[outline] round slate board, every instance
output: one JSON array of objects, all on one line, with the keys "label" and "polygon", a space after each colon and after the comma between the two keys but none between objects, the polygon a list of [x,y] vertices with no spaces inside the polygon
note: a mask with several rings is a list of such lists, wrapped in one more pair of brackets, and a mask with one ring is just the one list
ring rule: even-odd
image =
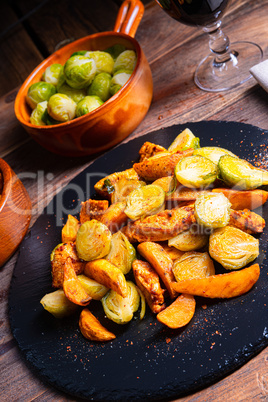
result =
[{"label": "round slate board", "polygon": [[[104,317],[100,302],[91,302],[90,308],[106,327],[116,334],[116,339],[107,343],[94,343],[83,338],[78,327],[79,314],[67,319],[58,320],[45,311],[39,302],[43,295],[51,291],[50,252],[61,240],[61,229],[68,213],[78,215],[81,202],[94,195],[93,185],[100,178],[112,172],[129,168],[138,158],[138,152],[144,141],[150,141],[167,147],[184,127],[190,128],[196,136],[200,137],[201,146],[221,146],[252,162],[264,160],[268,132],[246,124],[210,121],[177,125],[154,132],[119,146],[99,158],[59,193],[44,211],[22,243],[11,283],[9,301],[9,315],[12,332],[25,358],[41,377],[55,387],[74,396],[96,401],[153,401],[173,399],[214,383],[245,363],[268,344],[267,276],[268,268],[266,258],[268,229],[260,236],[260,255],[256,261],[262,266],[260,279],[251,291],[240,297],[227,300],[212,300],[197,298],[196,312],[191,322],[184,329],[172,330],[161,325],[147,308],[146,317],[141,322],[137,317],[127,325],[116,325]],[[267,205],[258,211],[267,219]]]}]

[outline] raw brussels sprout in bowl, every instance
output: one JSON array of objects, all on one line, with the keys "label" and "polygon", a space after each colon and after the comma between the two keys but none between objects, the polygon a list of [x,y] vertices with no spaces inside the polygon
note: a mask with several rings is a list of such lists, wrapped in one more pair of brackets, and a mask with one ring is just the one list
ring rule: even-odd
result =
[{"label": "raw brussels sprout in bowl", "polygon": [[78,40],[60,49],[41,63],[25,81],[19,91],[15,103],[15,113],[17,118],[33,139],[50,151],[67,156],[78,156],[94,154],[105,150],[117,144],[129,135],[140,123],[148,111],[152,98],[153,87],[151,71],[147,60],[142,50],[136,40],[127,34],[112,31],[92,35]]}]

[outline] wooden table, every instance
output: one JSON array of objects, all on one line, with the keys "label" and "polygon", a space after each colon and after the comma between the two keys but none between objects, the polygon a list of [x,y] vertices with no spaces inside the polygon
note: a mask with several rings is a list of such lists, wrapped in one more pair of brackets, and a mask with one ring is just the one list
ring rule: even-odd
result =
[{"label": "wooden table", "polygon": [[[53,196],[76,175],[92,162],[91,156],[78,159],[60,157],[49,153],[31,140],[15,119],[13,110],[14,100],[18,87],[37,64],[57,47],[68,41],[99,31],[112,30],[120,3],[120,0],[103,0],[99,1],[81,0],[72,1],[62,0],[56,1],[15,0],[11,2],[12,8],[7,1],[1,3],[0,15],[2,34],[0,38],[0,57],[1,61],[0,88],[0,154],[22,178],[24,184],[32,200],[33,210],[32,225]],[[178,123],[206,120],[222,120],[246,122],[268,130],[268,94],[252,79],[246,84],[235,90],[215,94],[203,92],[193,84],[193,74],[197,62],[208,50],[207,38],[200,29],[184,26],[171,19],[153,2],[146,1],[145,13],[136,35],[137,39],[149,60],[154,80],[154,97],[149,113],[141,124],[127,140],[140,136],[150,131]],[[9,286],[17,253],[1,268],[0,297],[0,401],[74,401],[75,399],[61,393],[43,383],[26,365],[10,332],[8,316],[8,296]],[[182,401],[259,401],[268,399],[268,350],[266,349],[238,370],[221,381],[195,394],[178,400]],[[224,19],[223,27],[232,41],[237,40],[255,40],[264,50],[264,58],[268,58],[268,2],[261,0],[234,0]]]}]

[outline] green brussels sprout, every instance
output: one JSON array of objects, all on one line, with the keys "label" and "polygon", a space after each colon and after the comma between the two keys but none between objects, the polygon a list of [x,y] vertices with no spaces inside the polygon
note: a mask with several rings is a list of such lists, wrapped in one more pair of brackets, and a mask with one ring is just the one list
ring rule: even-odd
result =
[{"label": "green brussels sprout", "polygon": [[119,324],[125,324],[132,320],[134,312],[138,310],[140,302],[140,295],[134,283],[130,281],[127,281],[128,289],[128,295],[124,298],[116,292],[114,290],[110,290],[101,300],[103,307],[105,313],[108,318],[115,322]]},{"label": "green brussels sprout", "polygon": [[60,122],[65,122],[71,120],[75,117],[76,109],[76,104],[71,98],[64,94],[60,94],[58,93],[50,97],[47,105],[47,109],[49,116],[50,116],[54,119]]},{"label": "green brussels sprout", "polygon": [[121,73],[115,74],[111,80],[110,87],[110,93],[113,95],[121,89],[123,85],[127,82],[131,75],[131,73],[127,73],[123,72]]},{"label": "green brussels sprout", "polygon": [[207,158],[203,156],[199,155],[193,155],[182,158],[178,163],[175,168],[175,174],[178,181],[183,185],[190,188],[201,188],[205,187],[209,185],[215,181],[218,175],[218,169],[217,165]]},{"label": "green brussels sprout", "polygon": [[49,83],[45,82],[39,82],[32,84],[29,88],[26,97],[26,101],[29,106],[34,110],[37,105],[37,104],[44,101],[48,101],[50,97],[56,93],[56,89],[55,86]]},{"label": "green brussels sprout", "polygon": [[75,304],[70,301],[65,295],[63,289],[59,289],[55,291],[47,294],[40,300],[40,302],[44,309],[51,313],[54,317],[58,318],[62,318],[70,315],[76,311],[78,307],[79,306]]},{"label": "green brussels sprout", "polygon": [[106,257],[107,260],[118,268],[125,274],[129,273],[132,267],[132,264],[136,257],[136,251],[132,244],[128,240],[126,236],[120,231],[118,231],[112,235],[111,242],[111,248],[109,253]]},{"label": "green brussels sprout", "polygon": [[219,228],[228,225],[230,218],[230,212],[231,204],[228,199],[221,193],[216,193],[210,192],[208,193],[200,193],[197,197],[194,206],[194,211],[196,220],[198,224],[208,228],[213,229]]},{"label": "green brussels sprout", "polygon": [[115,73],[116,72],[119,70],[128,70],[133,71],[136,65],[137,59],[137,57],[135,51],[131,50],[126,50],[120,54],[115,61],[114,64],[113,72]]},{"label": "green brussels sprout", "polygon": [[46,125],[54,125],[64,123],[61,121],[59,121],[52,118],[48,113],[47,109],[46,109],[43,114],[42,116],[42,120],[45,124]]},{"label": "green brussels sprout", "polygon": [[115,61],[119,54],[126,50],[126,47],[124,45],[120,44],[116,44],[112,46],[106,49],[105,48],[105,52],[109,53],[113,58]]},{"label": "green brussels sprout", "polygon": [[83,274],[81,274],[77,276],[77,277],[80,282],[82,286],[86,291],[89,296],[94,300],[101,300],[101,299],[109,290],[109,288],[108,288],[94,280]]},{"label": "green brussels sprout", "polygon": [[84,55],[95,61],[97,70],[96,73],[98,74],[102,72],[105,72],[111,75],[113,71],[114,61],[112,57],[109,53],[102,51],[89,51]]},{"label": "green brussels sprout", "polygon": [[45,112],[47,109],[47,101],[43,101],[43,102],[38,103],[36,107],[32,112],[30,118],[30,120],[31,124],[36,125],[38,125],[43,126],[47,124],[43,121],[43,116]]},{"label": "green brussels sprout", "polygon": [[80,50],[82,51],[77,51],[73,53],[70,57],[76,56],[79,55],[85,56],[85,54],[89,51],[85,50]]},{"label": "green brussels sprout", "polygon": [[100,106],[104,103],[98,96],[87,96],[81,100],[77,105],[76,112],[76,116],[79,117],[84,115],[94,110]]},{"label": "green brussels sprout", "polygon": [[58,85],[59,78],[61,75],[63,70],[63,66],[61,64],[55,63],[48,67],[47,67],[42,76],[43,81],[47,82],[56,86]]},{"label": "green brussels sprout", "polygon": [[93,80],[96,73],[96,65],[95,61],[91,58],[85,57],[86,56],[76,55],[78,56],[73,56],[68,59],[65,64],[64,67],[65,80],[70,87],[78,89],[82,89],[89,86]]},{"label": "green brussels sprout", "polygon": [[111,75],[103,72],[96,75],[92,83],[88,89],[88,95],[93,95],[98,96],[104,103],[110,96],[110,89]]},{"label": "green brussels sprout", "polygon": [[58,86],[58,93],[64,94],[71,98],[71,99],[77,103],[80,101],[87,95],[86,90],[87,89],[77,89],[70,87],[67,83],[63,83],[59,88]]}]

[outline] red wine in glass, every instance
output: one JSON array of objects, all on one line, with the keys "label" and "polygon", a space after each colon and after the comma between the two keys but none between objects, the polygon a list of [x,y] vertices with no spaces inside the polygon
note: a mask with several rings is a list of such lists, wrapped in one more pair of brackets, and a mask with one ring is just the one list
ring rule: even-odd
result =
[{"label": "red wine in glass", "polygon": [[196,85],[200,88],[206,91],[215,92],[222,91],[234,88],[249,80],[252,77],[249,70],[252,66],[258,63],[262,60],[263,54],[262,49],[256,44],[249,41],[245,41],[235,42],[233,47],[230,46],[230,42],[228,36],[223,33],[221,29],[221,19],[225,11],[231,0],[155,0],[166,13],[171,17],[184,24],[201,27],[209,36],[210,54],[203,59],[199,64],[195,72],[194,79]]}]

